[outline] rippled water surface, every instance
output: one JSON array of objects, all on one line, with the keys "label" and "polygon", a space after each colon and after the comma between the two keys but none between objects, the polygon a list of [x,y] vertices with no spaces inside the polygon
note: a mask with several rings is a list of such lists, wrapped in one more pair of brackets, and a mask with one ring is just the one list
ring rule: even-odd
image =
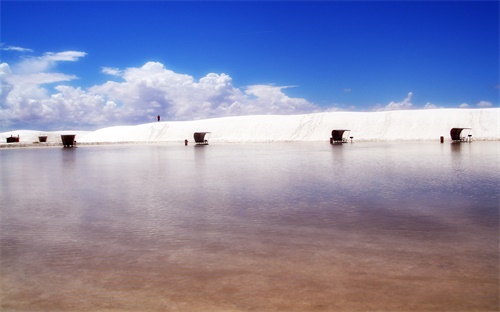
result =
[{"label": "rippled water surface", "polygon": [[1,149],[0,307],[2,311],[391,311],[499,311],[499,142],[479,142],[455,144],[424,143],[360,143],[337,145],[318,143],[250,144],[215,144],[201,147],[177,145],[130,145],[84,146],[72,149],[54,148]]}]

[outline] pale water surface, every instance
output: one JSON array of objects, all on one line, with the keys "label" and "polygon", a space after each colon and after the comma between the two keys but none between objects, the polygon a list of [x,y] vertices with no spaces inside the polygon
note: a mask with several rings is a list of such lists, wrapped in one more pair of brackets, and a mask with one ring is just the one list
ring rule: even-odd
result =
[{"label": "pale water surface", "polygon": [[83,146],[74,149],[50,148],[0,149],[1,199],[0,309],[7,311],[499,311],[499,142],[448,143],[420,142],[416,143],[357,143],[332,146],[326,143],[240,144],[214,144],[202,147],[184,146],[180,144]]}]

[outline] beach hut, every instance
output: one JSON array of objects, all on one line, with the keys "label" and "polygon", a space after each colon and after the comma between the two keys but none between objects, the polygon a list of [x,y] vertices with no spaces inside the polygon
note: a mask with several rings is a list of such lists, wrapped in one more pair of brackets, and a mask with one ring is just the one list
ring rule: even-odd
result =
[{"label": "beach hut", "polygon": [[337,143],[347,143],[347,139],[349,135],[350,131],[351,130],[347,130],[343,129],[344,130],[332,130],[331,134],[330,143],[330,144]]},{"label": "beach hut", "polygon": [[208,138],[210,134],[210,132],[195,132],[194,135],[194,140],[197,146],[198,145],[208,145]]},{"label": "beach hut", "polygon": [[[467,142],[471,140],[472,135],[470,134],[471,130],[471,128],[453,128],[450,130],[450,134],[452,141],[457,142]],[[462,134],[463,130],[468,130],[467,136],[463,136]]]},{"label": "beach hut", "polygon": [[72,134],[70,135],[61,135],[61,139],[62,141],[63,147],[73,147],[74,144],[75,146],[75,136],[77,135],[72,135]]}]

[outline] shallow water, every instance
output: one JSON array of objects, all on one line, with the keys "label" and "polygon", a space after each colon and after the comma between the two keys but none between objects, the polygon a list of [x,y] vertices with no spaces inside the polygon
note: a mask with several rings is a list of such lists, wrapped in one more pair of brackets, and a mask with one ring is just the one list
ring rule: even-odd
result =
[{"label": "shallow water", "polygon": [[0,264],[1,282],[0,307],[2,311],[365,311],[498,311],[499,304],[499,142],[478,142],[458,144],[420,143],[360,143],[337,145],[318,143],[250,144],[215,144],[201,147],[177,145],[130,145],[84,146],[72,149],[53,148],[0,149],[1,169],[1,245]]}]

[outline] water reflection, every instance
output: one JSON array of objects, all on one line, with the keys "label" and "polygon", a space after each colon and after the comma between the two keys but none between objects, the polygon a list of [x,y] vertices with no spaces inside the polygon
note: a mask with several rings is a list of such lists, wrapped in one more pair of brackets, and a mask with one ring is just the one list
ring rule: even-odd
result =
[{"label": "water reflection", "polygon": [[157,145],[134,146],[126,145],[92,147],[1,150],[2,211],[1,228],[2,310],[104,310],[113,308],[127,310],[270,310],[283,309],[292,311],[331,310],[494,310],[498,305],[498,225],[499,217],[498,142],[475,142],[470,144],[392,143],[358,143],[335,146],[314,143],[189,146]]}]

